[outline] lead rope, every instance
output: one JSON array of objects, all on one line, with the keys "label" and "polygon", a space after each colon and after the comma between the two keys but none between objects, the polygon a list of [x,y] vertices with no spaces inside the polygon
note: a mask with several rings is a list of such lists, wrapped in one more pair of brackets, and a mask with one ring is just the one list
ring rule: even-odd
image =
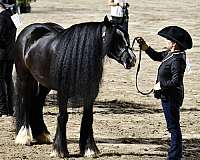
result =
[{"label": "lead rope", "polygon": [[[141,60],[141,56],[142,50],[140,45],[139,48],[140,46],[139,53],[139,60],[136,73],[136,88],[139,93],[143,95],[148,95],[152,93],[153,91],[153,89],[151,89],[151,90],[147,92],[143,92],[139,89],[138,84],[138,76],[140,69]],[[135,37],[132,43],[132,50],[134,51],[133,45],[134,47],[135,42],[138,37]]]}]

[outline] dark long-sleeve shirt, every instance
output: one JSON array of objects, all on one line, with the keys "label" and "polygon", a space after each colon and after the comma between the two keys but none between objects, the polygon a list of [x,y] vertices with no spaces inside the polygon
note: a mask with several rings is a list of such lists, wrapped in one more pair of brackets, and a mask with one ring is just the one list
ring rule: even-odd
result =
[{"label": "dark long-sleeve shirt", "polygon": [[157,79],[156,82],[160,82],[161,90],[161,98],[167,98],[172,100],[174,104],[175,103],[181,105],[184,97],[184,90],[183,79],[186,66],[186,54],[184,51],[180,51],[172,52],[168,51],[158,52],[153,49],[150,46],[146,51],[146,52],[149,56],[149,57],[155,61],[157,61],[161,62],[161,63],[158,69]]}]

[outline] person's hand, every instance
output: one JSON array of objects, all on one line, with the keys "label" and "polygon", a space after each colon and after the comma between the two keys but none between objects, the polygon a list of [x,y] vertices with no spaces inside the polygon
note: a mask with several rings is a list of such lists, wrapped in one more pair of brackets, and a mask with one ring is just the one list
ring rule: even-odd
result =
[{"label": "person's hand", "polygon": [[119,5],[120,7],[124,8],[126,5],[126,3],[120,2]]},{"label": "person's hand", "polygon": [[119,3],[118,3],[120,7],[123,7],[123,4],[125,3],[121,2]]},{"label": "person's hand", "polygon": [[139,47],[142,48],[140,49],[144,51],[149,47],[145,41],[142,37],[137,37],[136,40],[139,45]]},{"label": "person's hand", "polygon": [[125,3],[125,5],[128,9],[129,5],[130,7],[129,3]]},{"label": "person's hand", "polygon": [[153,90],[160,90],[161,89],[160,84],[160,82],[159,82],[155,84],[153,88],[155,89]]},{"label": "person's hand", "polygon": [[128,8],[129,7],[129,3],[126,3],[120,2],[119,5],[120,6],[123,8],[127,8],[126,7]]}]

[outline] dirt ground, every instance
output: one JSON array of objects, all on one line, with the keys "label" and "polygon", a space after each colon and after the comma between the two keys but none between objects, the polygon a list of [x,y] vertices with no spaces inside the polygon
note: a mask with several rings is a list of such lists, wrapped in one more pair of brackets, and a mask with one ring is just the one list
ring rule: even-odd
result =
[{"label": "dirt ground", "polygon": [[[164,117],[159,100],[154,99],[152,95],[148,96],[144,96],[138,93],[135,87],[135,79],[136,67],[126,71],[121,65],[110,59],[106,58],[104,68],[103,79],[101,89],[94,107],[94,136],[101,153],[100,157],[95,159],[100,160],[159,160],[166,159],[167,150],[169,141],[169,136],[166,130]],[[181,124],[183,136],[184,155],[184,159],[189,160],[200,160],[200,88],[199,77],[200,71],[199,67],[200,63],[199,51],[200,45],[200,9],[199,0],[175,0],[177,1],[167,0],[163,1],[157,0],[141,0],[139,1],[129,0],[130,6],[129,10],[130,14],[129,31],[131,39],[137,36],[143,36],[152,47],[158,50],[163,49],[165,42],[156,34],[160,29],[168,25],[176,25],[181,26],[190,32],[193,39],[194,45],[192,49],[187,51],[192,68],[191,72],[186,72],[184,81],[185,85],[185,99],[181,111]],[[66,28],[76,23],[91,21],[102,21],[105,15],[109,14],[110,8],[106,5],[107,0],[102,1],[96,0],[79,0],[73,1],[59,0],[55,1],[39,0],[31,4],[32,8],[32,13],[20,15],[23,25],[19,28],[18,33],[27,25],[36,22],[55,22]],[[18,146],[14,144],[15,135],[14,128],[14,120],[11,118],[0,118],[0,160],[31,160],[56,159],[49,156],[52,149],[51,145]],[[69,121],[67,127],[67,133],[69,144],[70,160],[78,160],[85,159],[79,156],[78,144],[80,123],[83,109],[69,109],[70,115]],[[145,54],[143,54],[140,74],[139,79],[139,87],[144,91],[152,88],[155,79],[157,68],[159,64],[150,60]],[[51,97],[44,108],[44,118],[53,139],[55,133],[57,109],[55,101]]]}]

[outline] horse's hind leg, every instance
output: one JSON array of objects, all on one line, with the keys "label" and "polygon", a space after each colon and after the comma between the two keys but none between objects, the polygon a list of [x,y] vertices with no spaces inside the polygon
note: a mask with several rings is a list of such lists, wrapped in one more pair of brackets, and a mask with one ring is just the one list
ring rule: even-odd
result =
[{"label": "horse's hind leg", "polygon": [[84,107],[83,115],[82,119],[80,135],[79,148],[80,146],[80,153],[82,156],[91,157],[97,157],[99,154],[100,153],[98,149],[94,140],[93,134],[93,130],[92,126],[93,122],[93,102],[85,102]]},{"label": "horse's hind leg", "polygon": [[52,143],[52,139],[51,139],[49,131],[48,131],[43,119],[43,107],[45,103],[45,99],[50,90],[51,89],[49,89],[45,87],[40,84],[39,84],[37,92],[35,96],[34,105],[31,109],[30,122],[32,130],[34,141],[35,139],[36,143]]},{"label": "horse's hind leg", "polygon": [[68,116],[66,102],[63,95],[62,96],[60,92],[58,92],[58,96],[59,110],[59,114],[57,118],[57,126],[55,138],[53,144],[53,151],[51,155],[51,157],[59,157],[63,158],[68,156],[69,154],[68,150],[67,149],[66,131],[66,125],[68,120]]},{"label": "horse's hind leg", "polygon": [[16,83],[16,129],[17,135],[15,141],[15,143],[25,145],[30,145],[33,140],[31,128],[30,123],[30,116],[31,112],[30,112],[33,102],[34,98],[34,94],[37,90],[37,83],[29,73],[26,73],[26,74],[19,77],[20,76],[17,76]]}]

